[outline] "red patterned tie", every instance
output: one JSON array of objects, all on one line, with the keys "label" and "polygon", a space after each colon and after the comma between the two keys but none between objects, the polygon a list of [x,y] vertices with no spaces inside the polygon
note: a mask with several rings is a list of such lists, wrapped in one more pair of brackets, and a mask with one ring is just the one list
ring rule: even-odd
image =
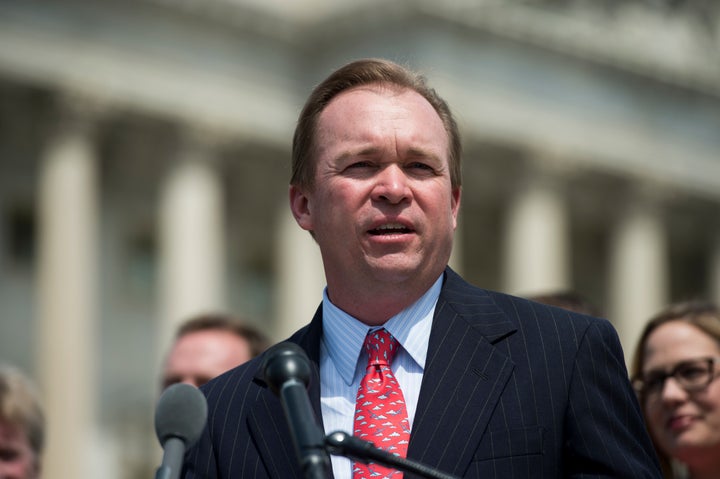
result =
[{"label": "red patterned tie", "polygon": [[[410,430],[404,397],[397,381],[390,368],[390,365],[399,343],[384,329],[368,333],[365,342],[365,348],[369,355],[366,373],[362,380],[357,394],[354,427],[354,436],[373,442],[376,446],[402,457],[406,457]],[[356,461],[353,465],[353,479],[402,478],[402,473],[373,463],[365,465]]]}]

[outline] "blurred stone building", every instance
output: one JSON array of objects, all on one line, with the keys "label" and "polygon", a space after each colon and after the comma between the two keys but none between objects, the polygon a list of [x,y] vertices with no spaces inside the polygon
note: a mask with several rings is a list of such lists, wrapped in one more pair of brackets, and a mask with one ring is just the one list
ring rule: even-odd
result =
[{"label": "blurred stone building", "polygon": [[372,0],[211,0],[42,1],[0,0],[0,360],[13,362],[36,376],[44,394],[50,420],[50,441],[45,470],[47,479],[95,477],[126,478],[150,477],[158,451],[152,428],[153,407],[159,393],[158,368],[174,326],[194,312],[228,309],[251,319],[278,340],[309,320],[320,299],[324,281],[319,255],[308,235],[295,226],[287,207],[290,142],[296,116],[310,89],[334,68],[357,57],[386,57],[422,70],[455,111],[464,136],[464,193],[453,265],[477,285],[523,295],[573,288],[600,306],[617,327],[628,355],[644,320],[668,301],[695,297],[720,298],[720,7],[712,0],[478,0],[381,2]]}]

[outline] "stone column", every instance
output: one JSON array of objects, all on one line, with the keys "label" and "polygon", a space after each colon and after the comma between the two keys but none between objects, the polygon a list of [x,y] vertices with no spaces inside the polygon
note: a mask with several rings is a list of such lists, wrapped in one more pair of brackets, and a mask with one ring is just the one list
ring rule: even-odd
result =
[{"label": "stone column", "polygon": [[160,286],[160,314],[162,325],[160,329],[160,352],[166,351],[172,336],[179,323],[193,315],[211,310],[221,310],[227,307],[225,293],[226,281],[225,268],[226,246],[224,193],[216,159],[209,141],[191,132],[181,144],[175,162],[170,168],[161,190],[159,222]]},{"label": "stone column", "polygon": [[310,321],[322,299],[322,292],[326,284],[323,266],[319,248],[308,232],[300,228],[295,221],[287,205],[279,215],[278,239],[277,298],[277,320],[274,330],[274,339],[281,340],[287,338],[290,334]]},{"label": "stone column", "polygon": [[527,177],[511,200],[506,219],[503,266],[504,289],[510,293],[527,295],[565,289],[570,286],[569,269],[570,246],[568,236],[568,216],[559,182],[542,173]]},{"label": "stone column", "polygon": [[644,198],[628,200],[621,210],[620,217],[612,233],[610,248],[608,287],[610,318],[616,326],[623,346],[627,363],[631,361],[633,352],[640,333],[646,321],[666,304],[668,291],[668,247],[662,219],[657,202]]},{"label": "stone column", "polygon": [[97,409],[96,400],[98,386],[96,376],[97,357],[95,347],[97,341],[96,324],[98,320],[98,214],[99,210],[97,160],[93,142],[93,123],[80,99],[72,99],[61,114],[57,127],[52,133],[40,166],[38,192],[39,255],[38,272],[38,369],[47,420],[47,448],[43,463],[43,477],[50,479],[93,477],[92,463],[94,459],[93,435]]}]

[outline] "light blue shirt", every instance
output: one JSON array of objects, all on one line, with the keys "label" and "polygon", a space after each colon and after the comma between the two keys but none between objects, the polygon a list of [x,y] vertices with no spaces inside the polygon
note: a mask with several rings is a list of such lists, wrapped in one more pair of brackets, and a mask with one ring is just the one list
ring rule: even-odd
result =
[{"label": "light blue shirt", "polygon": [[[330,302],[326,289],[323,294],[323,336],[320,348],[321,408],[326,435],[340,430],[352,435],[356,395],[367,364],[367,356],[362,348],[368,331],[384,327],[398,342],[400,346],[393,360],[391,367],[400,385],[405,399],[410,427],[412,427],[424,370],[433,315],[442,285],[442,274],[429,290],[413,304],[390,319],[380,327],[370,327],[344,312]],[[350,460],[339,456],[331,456],[333,472],[335,479],[352,479],[352,465]]]}]

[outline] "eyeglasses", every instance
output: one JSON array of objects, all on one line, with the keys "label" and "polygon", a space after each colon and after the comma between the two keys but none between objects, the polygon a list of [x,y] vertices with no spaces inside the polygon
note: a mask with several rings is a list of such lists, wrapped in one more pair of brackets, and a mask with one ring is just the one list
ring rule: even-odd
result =
[{"label": "eyeglasses", "polygon": [[652,371],[645,375],[641,375],[632,379],[632,385],[638,394],[646,398],[653,396],[657,396],[662,392],[666,380],[671,377],[687,392],[694,392],[702,390],[710,384],[716,376],[715,365],[720,362],[720,358],[714,357],[705,357],[681,362],[674,366],[669,372],[663,371]]}]

